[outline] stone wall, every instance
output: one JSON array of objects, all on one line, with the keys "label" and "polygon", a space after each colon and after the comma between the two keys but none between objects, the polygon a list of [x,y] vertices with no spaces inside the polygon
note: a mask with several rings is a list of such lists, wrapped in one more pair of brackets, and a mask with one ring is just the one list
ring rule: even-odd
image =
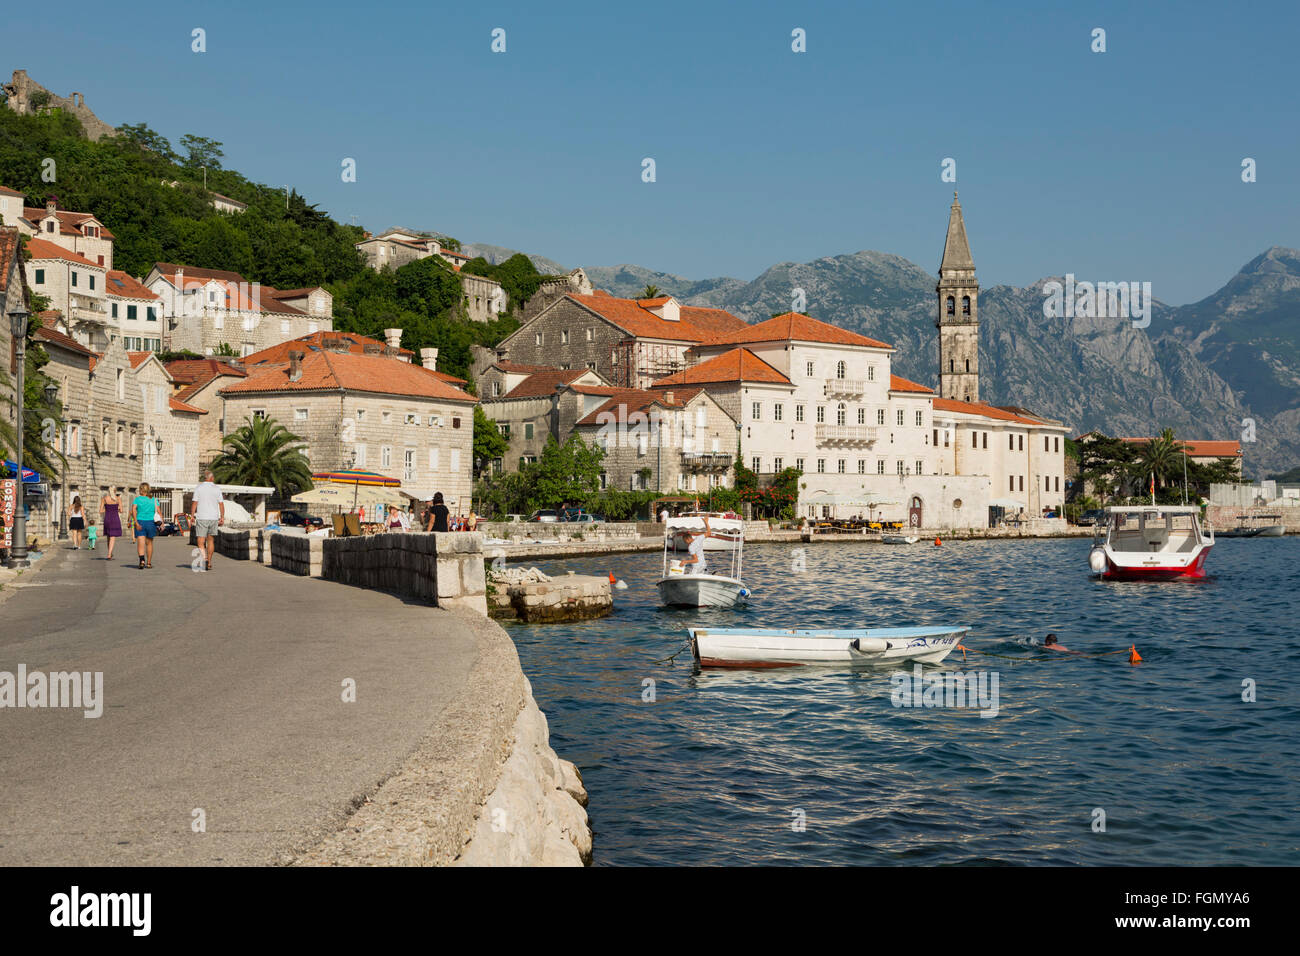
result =
[{"label": "stone wall", "polygon": [[381,590],[427,601],[441,607],[463,607],[483,614],[487,614],[483,538],[480,533],[396,533],[324,539],[320,576],[342,583]]},{"label": "stone wall", "polygon": [[1277,515],[1281,516],[1278,522],[1283,524],[1287,533],[1300,533],[1300,506],[1290,507],[1269,505],[1248,507],[1209,505],[1206,509],[1207,523],[1217,532],[1236,528],[1238,518],[1242,515]]}]

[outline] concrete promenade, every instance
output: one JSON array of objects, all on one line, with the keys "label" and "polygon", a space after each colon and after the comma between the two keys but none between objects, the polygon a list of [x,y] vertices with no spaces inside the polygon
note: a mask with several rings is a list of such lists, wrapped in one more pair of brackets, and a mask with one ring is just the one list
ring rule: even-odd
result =
[{"label": "concrete promenade", "polygon": [[[475,665],[486,651],[481,626],[470,615],[218,557],[213,573],[194,573],[184,538],[158,539],[153,570],[137,571],[132,541],[123,538],[112,562],[100,550],[75,552],[56,545],[35,570],[6,581],[0,600],[0,671],[103,671],[103,716],[89,720],[78,710],[0,708],[0,865],[78,865],[281,864],[294,862],[332,836],[411,756],[435,747],[443,770],[462,785],[444,788],[447,805],[422,808],[426,818],[450,821],[437,862],[449,862],[467,835],[476,804],[491,787],[499,753],[482,758],[484,715],[464,699],[467,684],[493,696]],[[343,702],[344,680],[355,680],[356,703]],[[195,809],[203,810],[207,832],[194,832]],[[499,716],[508,731],[514,712]]]}]

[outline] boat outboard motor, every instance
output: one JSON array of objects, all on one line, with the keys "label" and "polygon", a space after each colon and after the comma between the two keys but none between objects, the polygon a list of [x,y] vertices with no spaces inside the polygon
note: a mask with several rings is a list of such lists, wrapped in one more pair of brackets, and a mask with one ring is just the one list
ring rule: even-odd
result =
[{"label": "boat outboard motor", "polygon": [[1101,574],[1106,570],[1107,564],[1107,560],[1104,549],[1100,547],[1095,547],[1090,551],[1089,562],[1090,568],[1094,573]]}]

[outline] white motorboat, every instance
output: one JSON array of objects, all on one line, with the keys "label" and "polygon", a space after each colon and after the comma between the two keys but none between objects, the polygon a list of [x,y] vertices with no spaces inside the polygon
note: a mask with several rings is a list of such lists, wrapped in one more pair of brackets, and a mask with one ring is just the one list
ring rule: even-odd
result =
[{"label": "white motorboat", "polygon": [[695,658],[701,667],[782,667],[821,664],[848,664],[852,666],[875,666],[906,661],[937,664],[958,646],[970,629],[963,627],[931,627],[826,629],[714,628],[689,628]]},{"label": "white motorboat", "polygon": [[750,592],[739,579],[718,575],[700,575],[670,574],[660,580],[657,584],[662,603],[671,607],[732,607],[746,601]]},{"label": "white motorboat", "polygon": [[898,544],[909,545],[917,543],[920,539],[918,536],[893,533],[886,533],[881,536],[882,543],[889,544]]},{"label": "white motorboat", "polygon": [[[710,514],[671,517],[665,526],[662,578],[656,584],[662,604],[673,607],[716,607],[729,608],[746,601],[750,593],[740,579],[743,549],[743,522],[730,521],[739,527],[735,548],[729,551],[729,564],[724,574],[710,569],[705,553],[708,537],[712,532],[714,520]],[[670,554],[679,535],[685,542],[689,554],[684,558],[670,558]]]},{"label": "white motorboat", "polygon": [[1218,531],[1216,536],[1223,537],[1282,537],[1285,533],[1285,527],[1280,514],[1239,515],[1235,527]]},{"label": "white motorboat", "polygon": [[[700,518],[706,515],[710,518],[708,534],[704,542],[704,550],[711,552],[732,551],[740,547],[743,536],[743,520],[733,512],[687,512],[679,518]],[[689,529],[683,527],[674,532],[672,536],[671,549],[678,552],[684,552],[688,550]]]},{"label": "white motorboat", "polygon": [[1197,506],[1146,505],[1106,508],[1103,522],[1098,525],[1089,559],[1090,569],[1104,579],[1139,580],[1168,580],[1180,578],[1201,578],[1205,576],[1204,564],[1215,541],[1213,532],[1202,529]]}]

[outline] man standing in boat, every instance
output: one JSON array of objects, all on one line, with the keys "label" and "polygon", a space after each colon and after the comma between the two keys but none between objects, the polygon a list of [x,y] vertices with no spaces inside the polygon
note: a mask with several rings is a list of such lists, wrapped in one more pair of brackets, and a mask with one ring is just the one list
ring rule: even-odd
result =
[{"label": "man standing in boat", "polygon": [[692,574],[704,574],[707,566],[704,549],[706,540],[709,536],[709,518],[705,514],[702,518],[704,525],[704,530],[701,534],[693,531],[687,533],[688,542],[687,546],[688,556],[683,563],[683,569]]}]

